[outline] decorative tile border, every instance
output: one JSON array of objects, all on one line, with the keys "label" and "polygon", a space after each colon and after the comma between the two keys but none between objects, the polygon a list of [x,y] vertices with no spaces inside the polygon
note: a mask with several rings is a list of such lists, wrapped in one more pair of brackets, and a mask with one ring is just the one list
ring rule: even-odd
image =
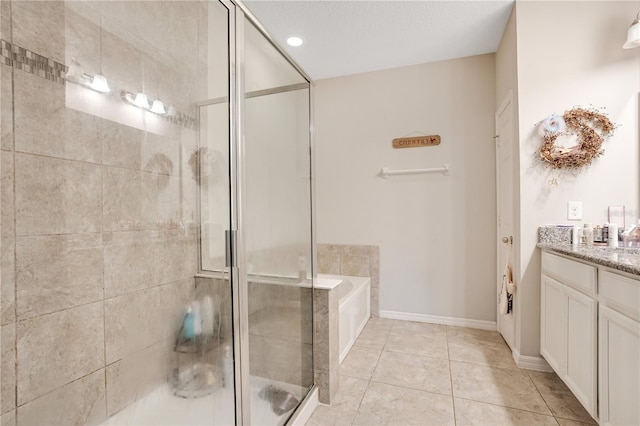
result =
[{"label": "decorative tile border", "polygon": [[66,65],[52,60],[22,47],[10,43],[5,40],[0,40],[1,53],[2,63],[4,64],[41,77],[59,84],[65,84],[64,76],[69,68]]},{"label": "decorative tile border", "polygon": [[[66,83],[65,75],[68,70],[68,66],[38,54],[34,52],[4,40],[0,40],[0,63],[33,74],[50,81],[63,85]],[[167,121],[175,125],[194,130],[197,126],[197,119],[179,112],[172,116],[161,116]]]}]

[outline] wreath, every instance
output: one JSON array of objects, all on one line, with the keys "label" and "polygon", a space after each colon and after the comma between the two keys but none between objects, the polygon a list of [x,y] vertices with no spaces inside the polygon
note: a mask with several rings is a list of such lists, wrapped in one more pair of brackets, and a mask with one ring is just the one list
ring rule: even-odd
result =
[{"label": "wreath", "polygon": [[[556,169],[577,169],[590,164],[596,158],[604,153],[601,146],[605,138],[611,136],[616,126],[612,123],[606,115],[596,110],[577,107],[566,111],[562,116],[555,114],[550,115],[538,124],[538,132],[544,139],[539,151],[541,159]],[[578,144],[568,148],[556,146],[555,142],[560,135],[577,135]],[[595,130],[599,129],[600,133]]]}]

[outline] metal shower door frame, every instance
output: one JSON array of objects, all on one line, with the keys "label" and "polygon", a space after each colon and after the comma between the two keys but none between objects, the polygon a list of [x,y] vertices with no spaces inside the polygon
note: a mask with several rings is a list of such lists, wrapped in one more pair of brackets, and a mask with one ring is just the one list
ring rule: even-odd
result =
[{"label": "metal shower door frame", "polygon": [[[236,425],[251,425],[249,354],[248,281],[247,277],[243,209],[243,196],[245,189],[244,168],[245,164],[244,145],[244,99],[307,88],[309,92],[309,155],[311,178],[309,183],[310,187],[312,262],[313,283],[316,277],[315,233],[314,170],[312,163],[313,143],[313,81],[278,44],[275,39],[248,9],[239,0],[217,0],[229,10],[229,51],[229,98],[212,99],[198,103],[198,107],[229,101],[229,166],[230,188],[230,230],[236,237],[231,250],[231,265],[229,271],[232,305],[235,415]],[[307,82],[246,93],[244,82],[245,64],[245,18],[251,22],[270,43]],[[202,271],[202,262],[199,269]]]}]

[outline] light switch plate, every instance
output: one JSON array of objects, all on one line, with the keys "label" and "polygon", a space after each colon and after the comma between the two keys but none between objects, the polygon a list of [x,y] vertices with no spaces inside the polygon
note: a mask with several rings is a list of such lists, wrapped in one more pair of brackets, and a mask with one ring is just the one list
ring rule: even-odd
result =
[{"label": "light switch plate", "polygon": [[570,220],[582,220],[582,202],[573,201],[569,201],[567,207],[567,219]]}]

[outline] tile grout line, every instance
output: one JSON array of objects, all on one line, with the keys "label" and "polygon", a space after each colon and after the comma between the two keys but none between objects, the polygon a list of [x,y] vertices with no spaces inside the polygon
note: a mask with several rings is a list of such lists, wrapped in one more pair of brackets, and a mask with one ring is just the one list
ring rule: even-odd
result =
[{"label": "tile grout line", "polygon": [[[109,301],[120,297],[129,296],[148,290],[157,290],[161,287],[177,284],[184,281],[190,280],[190,277],[186,277],[181,279],[148,287],[137,289],[133,291],[120,294],[113,296],[108,297],[105,299],[99,299],[77,305],[54,311],[40,314],[21,319],[19,321],[16,317],[15,325],[16,324],[36,319],[49,315],[51,315],[81,307],[85,307],[89,305]],[[4,325],[10,325],[9,323]]]},{"label": "tile grout line", "polygon": [[[14,297],[14,372],[15,379],[14,388],[14,400],[15,418],[16,424],[18,417],[18,348],[17,344],[18,336],[18,318],[17,307],[18,303],[17,268],[17,220],[16,197],[16,170],[15,139],[16,130],[15,119],[15,81],[14,77],[15,73],[13,65],[11,68],[11,101],[12,133],[11,137],[12,149],[11,160],[12,158],[12,169],[13,192],[12,196],[13,210],[13,275]],[[9,17],[12,17],[12,8],[13,2],[9,2]],[[10,27],[11,37],[13,43],[13,26],[11,21]]]},{"label": "tile grout line", "polygon": [[[105,408],[104,417],[108,418],[109,407],[107,373],[107,355],[106,348],[107,344],[106,337],[106,288],[105,290],[106,274],[105,260],[106,254],[106,246],[104,243],[105,205],[104,200],[104,181],[105,177],[104,168],[104,119],[100,118],[100,130],[99,134],[100,146],[100,204],[101,208],[100,221],[103,266],[102,281],[102,298],[103,330],[103,351],[104,373],[104,392]],[[100,13],[100,38],[99,42],[100,46],[100,71],[103,67],[102,59],[102,45],[103,41],[102,34],[102,17]]]},{"label": "tile grout line", "polygon": [[[62,161],[66,161],[80,164],[98,166],[115,169],[145,173],[150,175],[174,177],[182,179],[186,177],[176,173],[162,173],[139,168],[135,168],[112,164],[107,164],[103,163],[102,159],[99,161],[90,161],[79,159],[63,157],[35,152],[16,150],[11,151],[17,154],[38,157]],[[101,147],[101,157],[102,155],[102,145]],[[149,132],[145,132],[145,134]]]},{"label": "tile grout line", "polygon": [[546,400],[540,391],[537,385],[533,379],[531,377],[529,370],[525,370],[526,374],[529,379],[538,393],[545,404],[545,405],[551,414],[554,418],[555,419],[556,417],[554,413]]},{"label": "tile grout line", "polygon": [[[447,394],[421,389],[395,383],[381,382],[382,381],[371,380],[371,382],[395,387],[404,389],[412,391],[414,391],[436,395],[445,396],[452,396],[452,394]],[[480,402],[482,401],[478,401],[476,402]]]},{"label": "tile grout line", "polygon": [[27,401],[22,404],[18,405],[18,401],[16,401],[16,416],[17,414],[17,409],[22,407],[46,396],[65,387],[96,373],[105,368],[104,366],[99,368],[72,380],[63,384],[40,395]]},{"label": "tile grout line", "polygon": [[457,421],[455,405],[455,399],[453,382],[452,373],[451,362],[451,358],[449,348],[449,331],[448,327],[445,327],[445,333],[447,349],[447,357],[449,369],[450,382],[451,388],[451,393],[453,412],[454,425],[457,424]]},{"label": "tile grout line", "polygon": [[[491,402],[482,401],[478,400],[471,399],[467,397],[456,397],[456,398],[477,403],[489,405],[497,407],[506,408],[512,410],[520,411],[538,415],[547,417],[551,417],[556,418],[553,414],[546,414],[526,409],[522,408],[515,408],[511,406],[502,405]],[[566,420],[571,420],[570,418]],[[580,423],[582,422],[576,421]],[[575,421],[577,420],[572,420]]]},{"label": "tile grout line", "polygon": [[[101,300],[103,319],[103,342],[104,376],[104,388],[105,410],[104,415],[107,419],[109,410],[108,403],[107,372],[107,358],[106,347],[107,343],[106,338],[106,295],[105,291],[106,273],[105,261],[106,251],[106,246],[104,243],[104,232],[101,232],[103,265],[102,284],[102,302]],[[100,216],[101,220],[101,230],[104,231],[104,193],[103,189],[104,179],[104,170],[101,166],[100,171],[100,204],[102,207],[102,211]],[[101,143],[101,161],[102,163],[103,150],[102,145],[102,120],[101,123],[101,131],[100,135]]]},{"label": "tile grout line", "polygon": [[[356,413],[351,422],[351,425],[353,425],[360,411],[361,406],[365,396],[371,384],[372,380],[374,374],[385,346],[388,338],[388,334],[385,339],[385,343],[384,343],[377,360],[374,369],[370,377],[367,381],[367,386],[364,391],[356,409]],[[369,320],[370,322],[371,317],[370,317],[365,326],[368,325]]]}]

